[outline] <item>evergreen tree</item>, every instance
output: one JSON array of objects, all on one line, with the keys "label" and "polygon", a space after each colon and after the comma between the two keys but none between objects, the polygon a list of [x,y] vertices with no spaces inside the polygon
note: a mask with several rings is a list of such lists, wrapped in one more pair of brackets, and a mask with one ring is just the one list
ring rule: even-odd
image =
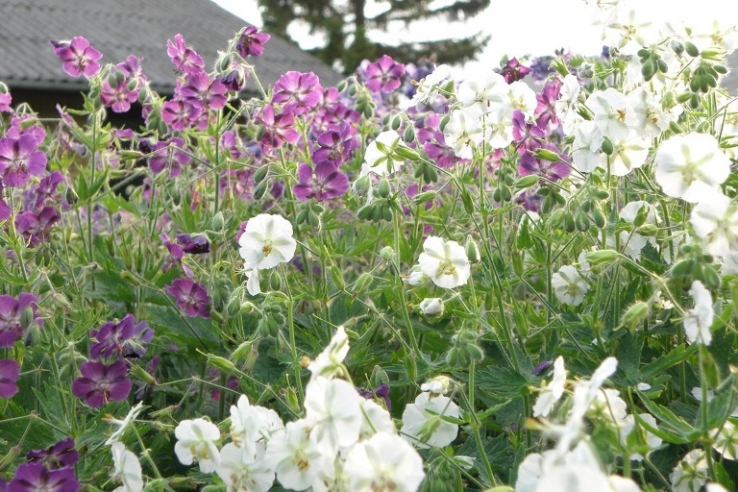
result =
[{"label": "evergreen tree", "polygon": [[352,73],[363,59],[373,60],[385,53],[400,63],[416,62],[419,58],[433,56],[438,63],[461,63],[474,57],[486,44],[489,39],[478,34],[462,39],[447,39],[391,45],[374,42],[367,37],[367,31],[376,28],[384,31],[402,22],[407,26],[417,20],[432,19],[462,22],[480,13],[490,4],[490,0],[455,0],[446,6],[433,6],[433,0],[374,0],[386,9],[374,16],[366,16],[366,0],[259,0],[265,30],[295,42],[287,33],[288,26],[295,21],[304,21],[309,25],[311,34],[325,34],[326,45],[309,51],[325,62],[334,67],[338,61],[346,74]]}]

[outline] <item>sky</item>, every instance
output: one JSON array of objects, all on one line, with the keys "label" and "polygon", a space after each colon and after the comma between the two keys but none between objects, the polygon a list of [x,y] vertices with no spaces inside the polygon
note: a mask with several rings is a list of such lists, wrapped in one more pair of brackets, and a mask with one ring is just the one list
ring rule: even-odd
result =
[{"label": "sky", "polygon": [[[409,28],[394,29],[392,34],[369,33],[381,42],[402,41],[424,41],[424,33],[440,32],[445,37],[461,37],[478,32],[491,35],[491,40],[477,61],[467,63],[461,70],[468,76],[497,67],[502,56],[506,54],[512,57],[552,55],[555,50],[561,48],[588,55],[600,54],[602,46],[601,27],[592,25],[590,9],[583,0],[491,0],[491,4],[486,11],[463,23],[451,24],[435,21],[411,24]],[[701,21],[711,21],[713,17],[738,20],[738,0],[638,0],[639,9],[654,19],[697,19]],[[262,26],[256,0],[212,0],[252,24]],[[317,39],[298,27],[289,32],[305,50],[316,46]],[[382,6],[370,0],[368,8],[382,10]],[[450,3],[450,0],[435,0],[434,4]]]}]

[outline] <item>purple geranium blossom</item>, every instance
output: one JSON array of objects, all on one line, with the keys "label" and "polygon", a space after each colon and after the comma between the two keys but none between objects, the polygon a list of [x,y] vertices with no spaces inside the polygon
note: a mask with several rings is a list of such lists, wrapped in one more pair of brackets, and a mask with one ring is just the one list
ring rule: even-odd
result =
[{"label": "purple geranium blossom", "polygon": [[17,215],[15,222],[17,232],[23,236],[29,247],[36,247],[43,241],[48,241],[52,226],[58,222],[61,218],[57,210],[50,206],[45,206],[39,213],[29,212],[23,212]]},{"label": "purple geranium blossom", "polygon": [[184,251],[181,245],[170,242],[168,237],[163,233],[160,238],[167,248],[170,254],[170,258],[166,261],[162,267],[162,271],[166,273],[170,271],[175,265],[179,264],[187,277],[191,278],[195,275],[192,270],[181,261],[184,256]]},{"label": "purple geranium blossom", "polygon": [[188,165],[192,159],[185,149],[185,143],[183,139],[176,137],[167,142],[165,141],[158,142],[152,145],[152,142],[148,140],[142,140],[139,144],[139,149],[146,154],[151,154],[149,161],[149,168],[156,174],[160,173],[168,167],[170,177],[178,177],[181,173],[182,167]]},{"label": "purple geranium blossom", "polygon": [[37,150],[40,143],[32,133],[23,133],[17,138],[6,138],[0,139],[0,170],[3,174],[3,183],[9,187],[22,187],[27,184],[31,176],[38,176],[43,174],[46,168],[47,158],[44,152]]},{"label": "purple geranium blossom", "polygon": [[355,136],[355,132],[351,126],[345,123],[341,123],[340,128],[327,131],[323,133],[318,137],[317,142],[320,148],[314,151],[312,155],[314,164],[328,163],[338,167],[350,158],[352,152],[358,147],[359,143]]},{"label": "purple geranium blossom", "polygon": [[210,304],[210,299],[206,290],[199,284],[187,278],[181,278],[176,280],[165,289],[168,293],[177,299],[177,304],[185,313],[188,317],[200,317],[204,319],[210,318],[209,308]]},{"label": "purple geranium blossom", "polygon": [[138,82],[127,79],[122,72],[119,72],[119,77],[113,77],[111,82],[110,78],[106,79],[103,83],[100,93],[100,97],[102,102],[105,107],[110,107],[114,113],[124,113],[129,111],[132,103],[136,102],[138,98]]},{"label": "purple geranium blossom", "polygon": [[238,40],[236,43],[235,48],[243,59],[247,58],[249,56],[258,57],[262,55],[264,50],[264,45],[270,40],[270,35],[265,33],[260,33],[255,26],[248,26],[240,31]]},{"label": "purple geranium blossom", "polygon": [[537,193],[537,189],[528,189],[516,197],[515,203],[520,204],[526,210],[530,212],[540,212],[543,199],[543,197]]},{"label": "purple geranium blossom", "polygon": [[88,78],[94,77],[100,71],[100,64],[97,62],[102,58],[102,54],[91,46],[85,37],[75,37],[70,41],[63,41],[59,42],[52,40],[51,43],[53,45],[55,54],[63,63],[63,68],[66,73],[73,77],[79,77],[83,75]]},{"label": "purple geranium blossom", "polygon": [[193,236],[188,234],[178,234],[176,237],[177,242],[181,245],[184,253],[195,255],[209,253],[210,251],[210,244],[206,236],[202,235],[197,235]]},{"label": "purple geranium blossom", "polygon": [[239,93],[245,86],[251,74],[235,63],[229,71],[227,71],[218,79],[223,86],[230,92]]},{"label": "purple geranium blossom", "polygon": [[199,72],[204,69],[204,63],[202,58],[191,48],[187,46],[181,34],[175,34],[174,41],[170,40],[167,41],[167,53],[178,72],[190,73]]},{"label": "purple geranium blossom", "polygon": [[187,75],[185,85],[178,85],[176,92],[181,99],[190,103],[198,104],[202,107],[203,111],[214,110],[219,110],[223,108],[227,101],[226,95],[228,91],[226,87],[218,80],[211,81],[207,73],[201,71],[191,73]]},{"label": "purple geranium blossom", "polygon": [[317,165],[314,172],[312,167],[306,164],[301,164],[298,169],[297,174],[299,183],[293,187],[293,191],[296,197],[303,202],[312,199],[318,201],[323,201],[337,198],[344,195],[347,191],[349,187],[348,177],[339,171],[335,165],[328,162],[324,162]]},{"label": "purple geranium blossom", "polygon": [[261,137],[261,142],[263,146],[271,149],[275,149],[281,147],[285,141],[290,144],[294,144],[298,142],[300,135],[294,128],[294,115],[291,113],[283,113],[275,116],[273,105],[266,105],[262,110],[260,114],[254,118],[255,122],[262,126],[263,133]]},{"label": "purple geranium blossom", "polygon": [[128,314],[118,323],[109,322],[105,324],[98,330],[92,330],[89,337],[94,342],[90,348],[90,357],[97,359],[109,359],[113,357],[142,357],[146,352],[146,345],[153,339],[154,333],[148,324],[144,321],[137,323],[132,315]]},{"label": "purple geranium blossom", "polygon": [[[54,201],[59,185],[64,182],[64,175],[58,171],[54,171],[41,179],[36,187],[29,192],[28,196],[27,210],[41,210],[47,201]],[[0,196],[2,193],[2,186],[0,182]],[[0,220],[2,220],[2,215],[0,212]]]},{"label": "purple geranium blossom", "polygon": [[312,72],[304,73],[293,71],[288,71],[278,79],[274,87],[274,92],[272,102],[275,104],[284,103],[283,113],[292,113],[297,115],[306,113],[320,104],[323,94],[323,90],[319,83],[318,77]]},{"label": "purple geranium blossom", "polygon": [[[29,326],[24,326],[24,323],[31,324],[35,322],[37,297],[28,293],[21,293],[16,301],[15,297],[4,295],[0,296],[0,348],[9,348],[13,346],[14,342],[22,338],[25,330]],[[30,321],[23,320],[23,314],[26,309],[30,309],[31,317]]]},{"label": "purple geranium blossom", "polygon": [[531,69],[520,64],[516,58],[511,58],[507,63],[501,70],[500,72],[508,84],[520,80],[530,73]]},{"label": "purple geranium blossom", "polygon": [[549,369],[553,366],[553,361],[547,360],[543,361],[536,366],[533,370],[533,374],[540,377],[541,376]]},{"label": "purple geranium blossom", "polygon": [[194,103],[187,101],[178,100],[174,101],[168,101],[163,104],[161,115],[162,119],[172,130],[179,131],[184,131],[196,124],[203,112],[202,106],[198,103]]},{"label": "purple geranium blossom", "polygon": [[83,401],[92,408],[99,408],[111,401],[122,401],[127,398],[132,388],[132,383],[127,376],[128,369],[125,360],[118,360],[108,366],[98,361],[92,361],[82,364],[80,368],[81,376],[72,382],[72,394]]},{"label": "purple geranium blossom", "polygon": [[554,163],[549,161],[536,159],[534,155],[527,151],[522,154],[518,166],[518,171],[521,176],[536,175],[540,176],[552,182],[556,182],[569,176],[571,170],[569,157],[560,153],[554,145],[546,144],[541,147],[559,155],[560,161]]},{"label": "purple geranium blossom", "polygon": [[556,113],[555,107],[555,103],[559,98],[561,83],[556,80],[545,85],[541,93],[536,95],[538,103],[535,111],[535,115],[537,119],[536,125],[543,129],[547,129],[549,134],[559,126],[560,122]]},{"label": "purple geranium blossom", "polygon": [[67,438],[46,449],[38,450],[32,450],[27,453],[26,458],[29,463],[34,463],[39,462],[44,465],[53,470],[73,466],[79,461],[80,457],[79,453],[75,449],[75,444],[73,438]]},{"label": "purple geranium blossom", "polygon": [[521,111],[517,110],[513,112],[512,123],[512,133],[515,140],[518,152],[522,154],[527,151],[531,151],[541,146],[542,142],[545,138],[545,134],[543,130],[537,126],[527,123],[524,115]]},{"label": "purple geranium blossom", "polygon": [[12,97],[8,88],[4,83],[0,82],[0,112],[10,112],[11,110]]},{"label": "purple geranium blossom", "polygon": [[366,65],[365,73],[367,78],[366,85],[369,90],[375,93],[391,93],[400,87],[402,78],[405,74],[405,69],[404,65],[396,63],[392,58],[387,55],[383,55],[377,62]]},{"label": "purple geranium blossom", "polygon": [[391,401],[389,397],[389,387],[386,385],[382,385],[373,390],[365,390],[361,388],[357,388],[357,391],[361,397],[367,399],[382,398],[385,404],[386,409],[389,411],[391,410]]},{"label": "purple geranium blossom", "polygon": [[80,485],[75,476],[72,468],[68,467],[57,470],[49,470],[41,464],[37,463],[21,464],[16,471],[13,480],[7,485],[7,492],[79,492]]},{"label": "purple geranium blossom", "polygon": [[11,398],[18,393],[19,389],[17,385],[17,381],[20,375],[20,367],[16,360],[0,360],[0,398],[6,399]]}]

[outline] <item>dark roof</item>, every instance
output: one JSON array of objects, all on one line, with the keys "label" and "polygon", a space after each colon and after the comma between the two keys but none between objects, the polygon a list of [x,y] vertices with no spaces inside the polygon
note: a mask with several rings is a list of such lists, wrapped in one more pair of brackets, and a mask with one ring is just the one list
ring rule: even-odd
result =
[{"label": "dark roof", "polygon": [[[83,36],[104,56],[100,63],[117,63],[125,60],[129,53],[144,58],[143,69],[155,90],[169,94],[173,92],[175,80],[174,68],[166,52],[166,42],[178,33],[202,56],[209,70],[216,60],[218,50],[225,51],[229,41],[247,23],[209,0],[1,0],[0,5],[0,80],[12,88],[83,91],[87,86],[86,80],[72,78],[63,72],[61,63],[54,54],[50,40],[68,40],[75,36]],[[264,86],[272,85],[286,71],[315,72],[323,86],[335,85],[343,77],[322,62],[282,39],[272,36],[262,56],[254,60],[257,75]],[[255,90],[253,82],[246,87]]]}]

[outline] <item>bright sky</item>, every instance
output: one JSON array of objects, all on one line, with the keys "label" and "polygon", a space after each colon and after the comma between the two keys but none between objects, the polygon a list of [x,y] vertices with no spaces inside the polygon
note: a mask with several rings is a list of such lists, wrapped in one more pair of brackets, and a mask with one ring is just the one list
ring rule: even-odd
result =
[{"label": "bright sky", "polygon": [[[411,24],[409,28],[393,29],[392,34],[370,33],[373,38],[386,43],[425,40],[427,33],[439,32],[442,37],[463,36],[479,32],[493,36],[478,61],[469,63],[463,69],[467,75],[497,67],[502,56],[549,55],[557,48],[567,48],[577,53],[593,55],[601,53],[601,27],[592,25],[589,8],[583,0],[492,0],[489,9],[465,23],[450,24],[445,22],[432,21]],[[703,21],[711,21],[713,17],[738,21],[738,0],[638,0],[638,4],[645,14],[655,19],[697,19]],[[256,0],[212,0],[226,9],[255,25],[262,26]],[[304,49],[316,46],[316,38],[311,36],[306,29],[296,28],[290,33]],[[369,9],[383,10],[381,6],[369,0]],[[434,4],[450,3],[450,0],[436,0]]]}]

